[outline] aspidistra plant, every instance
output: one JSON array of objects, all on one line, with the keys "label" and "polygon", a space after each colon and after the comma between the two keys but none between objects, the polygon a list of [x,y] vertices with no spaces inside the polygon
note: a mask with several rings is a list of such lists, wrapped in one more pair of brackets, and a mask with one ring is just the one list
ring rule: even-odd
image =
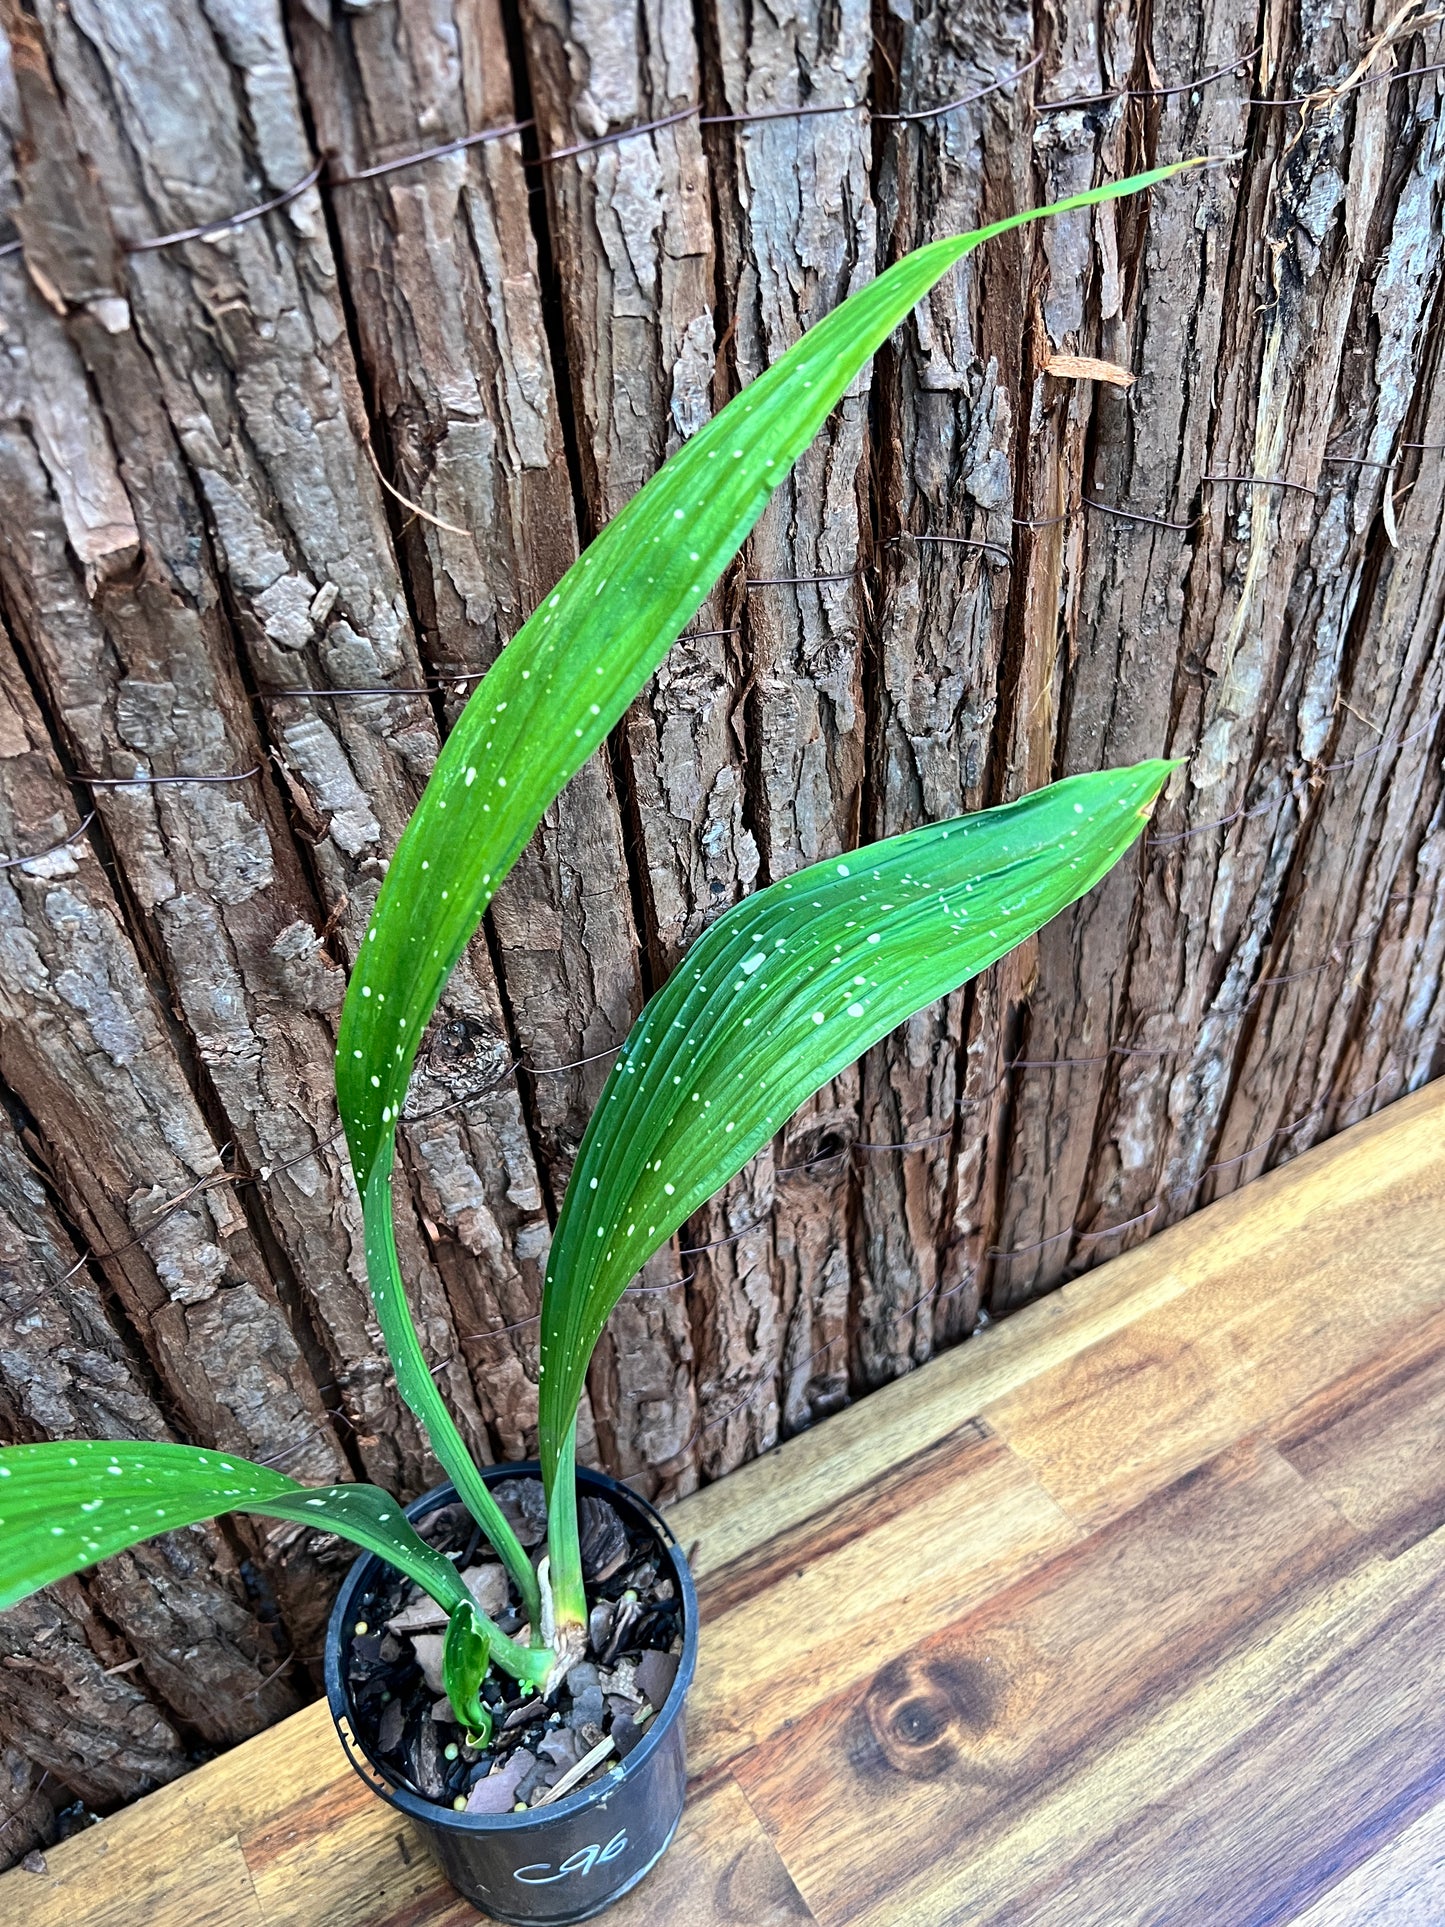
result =
[{"label": "aspidistra plant", "polygon": [[735,554],[776,488],[871,355],[948,269],[987,239],[1036,219],[1135,193],[1181,170],[1156,169],[913,251],[843,303],[680,449],[590,546],[498,657],[451,733],[389,867],[349,985],[337,1040],[337,1095],[362,1202],[370,1291],[402,1396],[424,1425],[437,1457],[514,1582],[527,1625],[511,1639],[477,1607],[452,1565],[412,1531],[397,1501],[370,1485],[309,1488],[239,1457],[178,1444],[69,1441],[0,1450],[0,1607],[154,1533],[242,1509],[344,1536],[400,1568],[449,1614],[442,1670],[455,1715],[474,1732],[486,1724],[479,1686],[489,1664],[533,1688],[551,1688],[584,1651],[587,1609],[578,1541],[574,1462],[577,1410],[593,1349],[614,1304],[653,1251],[766,1143],[798,1105],[900,1022],[983,970],[1095,884],[1134,840],[1172,765],[1162,762],[1066,779],[1014,804],[910,832],[802,871],[748,898],[709,927],[642,1013],[618,1056],[580,1150],[552,1243],[541,1312],[539,1443],[548,1510],[547,1554],[536,1568],[486,1486],[436,1386],[411,1319],[395,1248],[391,1199],[395,1139],[418,1046],[451,971],[549,803],[608,735]]}]

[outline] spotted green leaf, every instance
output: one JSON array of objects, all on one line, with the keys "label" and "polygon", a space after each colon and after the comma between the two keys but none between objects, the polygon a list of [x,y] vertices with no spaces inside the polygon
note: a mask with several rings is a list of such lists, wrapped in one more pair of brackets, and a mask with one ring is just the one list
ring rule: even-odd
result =
[{"label": "spotted green leaf", "polygon": [[[161,1533],[237,1511],[259,1513],[344,1537],[389,1562],[426,1590],[449,1614],[462,1606],[475,1615],[474,1603],[452,1564],[416,1534],[398,1500],[366,1483],[307,1488],[285,1475],[237,1456],[174,1443],[76,1440],[0,1448],[0,1611],[53,1581]],[[551,1654],[519,1647],[496,1632],[493,1648],[499,1665],[537,1684],[545,1677]]]},{"label": "spotted green leaf", "polygon": [[[605,529],[505,648],[458,720],[389,866],[344,1004],[337,1054],[338,1099],[364,1208],[367,1263],[374,1301],[402,1395],[422,1419],[438,1457],[503,1557],[537,1625],[535,1592],[523,1553],[487,1492],[430,1374],[407,1308],[395,1250],[390,1193],[394,1138],[418,1045],[449,973],[549,803],[616,724],[736,552],[777,487],[869,358],[948,269],[989,238],[1038,219],[1139,192],[1180,170],[1165,166],[916,250],[848,298],[681,448]],[[572,1360],[569,1380],[586,1361]]]},{"label": "spotted green leaf", "polygon": [[179,1444],[119,1441],[63,1441],[0,1449],[0,1610],[55,1579],[159,1533],[237,1510],[262,1512],[344,1536],[391,1561],[449,1610],[468,1596],[452,1566],[416,1535],[397,1500],[369,1484],[307,1488],[279,1472],[235,1456]]},{"label": "spotted green leaf", "polygon": [[[540,1442],[549,1487],[570,1457],[570,1438],[588,1360],[612,1306],[651,1253],[777,1132],[800,1103],[901,1022],[995,962],[1095,884],[1133,842],[1173,764],[1152,760],[1127,769],[1071,777],[1009,805],[919,829],[798,872],[737,905],[707,930],[644,1009],[616,1061],[579,1151],[552,1246],[544,1295],[541,1340]],[[552,1581],[559,1594],[576,1588],[566,1547],[553,1538]]]}]

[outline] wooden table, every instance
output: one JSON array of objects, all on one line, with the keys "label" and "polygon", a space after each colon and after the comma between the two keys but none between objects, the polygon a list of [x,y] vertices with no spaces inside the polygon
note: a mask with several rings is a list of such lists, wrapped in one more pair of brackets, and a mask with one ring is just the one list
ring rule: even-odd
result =
[{"label": "wooden table", "polygon": [[[610,1918],[619,1927],[782,1927],[782,1923],[1098,1927],[1434,1927],[1445,1907],[1445,1081],[1194,1217],[675,1508],[675,1524],[696,1553],[705,1626],[690,1723],[694,1784],[680,1836],[661,1866]],[[256,1927],[416,1927],[478,1918],[440,1885],[415,1834],[351,1774],[318,1705],[50,1852],[48,1873],[0,1879],[0,1920],[35,1927]]]}]

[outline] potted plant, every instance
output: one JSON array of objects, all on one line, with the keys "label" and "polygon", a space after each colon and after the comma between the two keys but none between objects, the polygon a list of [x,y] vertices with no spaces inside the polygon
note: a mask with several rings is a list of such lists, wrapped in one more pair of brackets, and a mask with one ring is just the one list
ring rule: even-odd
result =
[{"label": "potted plant", "polygon": [[416,1335],[397,1263],[390,1196],[395,1136],[420,1040],[451,970],[548,804],[623,715],[859,369],[946,270],[984,240],[1027,221],[1138,191],[1179,170],[1164,167],[915,251],[846,301],[679,450],[581,557],[499,656],[452,732],[392,860],[350,982],[337,1038],[337,1093],[363,1209],[371,1293],[402,1396],[421,1421],[450,1482],[409,1507],[361,1483],[314,1489],[230,1454],[177,1444],[63,1440],[0,1450],[0,1606],[156,1533],[239,1509],[346,1537],[365,1549],[338,1598],[325,1653],[328,1696],[349,1755],[370,1784],[424,1826],[458,1890],[504,1921],[576,1921],[601,1910],[640,1879],[672,1838],[684,1798],[683,1705],[697,1645],[697,1607],[685,1562],[658,1515],[619,1484],[575,1465],[576,1417],[590,1357],[613,1305],[653,1251],[773,1136],[799,1104],[900,1022],[984,969],[1096,883],[1134,839],[1172,765],[1162,762],[1067,779],[1011,805],[912,831],[773,883],[715,921],[644,1009],[618,1056],[582,1144],[553,1239],[541,1310],[538,1466],[477,1467],[438,1392]]}]

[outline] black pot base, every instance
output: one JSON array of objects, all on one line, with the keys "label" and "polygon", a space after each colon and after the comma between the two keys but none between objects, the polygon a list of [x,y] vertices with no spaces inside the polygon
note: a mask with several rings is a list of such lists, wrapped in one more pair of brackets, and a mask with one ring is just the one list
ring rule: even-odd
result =
[{"label": "black pot base", "polygon": [[[366,1748],[350,1704],[345,1663],[358,1594],[366,1590],[380,1562],[369,1553],[356,1561],[340,1591],[329,1623],[325,1657],[326,1688],[332,1715],[349,1760],[366,1785],[417,1824],[450,1884],[466,1899],[511,1927],[567,1927],[602,1913],[645,1878],[667,1849],[680,1823],[686,1784],[684,1701],[696,1665],[698,1604],[686,1561],[666,1525],[647,1502],[603,1474],[579,1469],[578,1489],[605,1497],[631,1525],[655,1539],[682,1606],[683,1644],[673,1688],[640,1742],[602,1778],[543,1809],[497,1816],[457,1813],[395,1785]],[[431,1491],[406,1509],[413,1522],[457,1496],[450,1484]],[[537,1474],[536,1465],[505,1464],[481,1468],[488,1482]]]}]

